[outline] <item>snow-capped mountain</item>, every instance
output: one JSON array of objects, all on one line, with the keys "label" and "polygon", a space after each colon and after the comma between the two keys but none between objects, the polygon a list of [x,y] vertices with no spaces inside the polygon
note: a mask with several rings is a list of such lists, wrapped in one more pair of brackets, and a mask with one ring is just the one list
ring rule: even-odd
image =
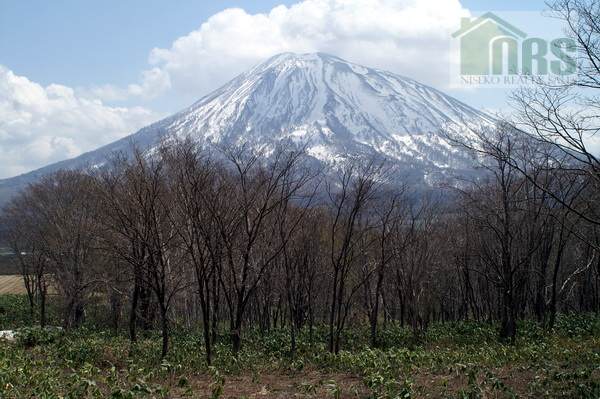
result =
[{"label": "snow-capped mountain", "polygon": [[0,181],[0,192],[21,186],[41,176],[59,169],[72,169],[102,164],[112,151],[128,151],[132,143],[151,152],[163,137],[172,135],[185,137],[189,136],[206,146],[217,145],[246,144],[266,151],[280,144],[290,145],[294,143],[305,146],[309,155],[323,163],[336,163],[350,156],[376,154],[404,166],[427,181],[438,179],[448,173],[472,168],[472,160],[464,153],[444,141],[444,130],[467,134],[468,128],[492,123],[491,117],[437,90],[396,74],[351,63],[334,56],[321,53],[307,54],[284,53],[276,56],[237,77],[219,89],[207,95],[185,110],[142,129],[133,135],[76,158],[58,163],[18,177]]}]

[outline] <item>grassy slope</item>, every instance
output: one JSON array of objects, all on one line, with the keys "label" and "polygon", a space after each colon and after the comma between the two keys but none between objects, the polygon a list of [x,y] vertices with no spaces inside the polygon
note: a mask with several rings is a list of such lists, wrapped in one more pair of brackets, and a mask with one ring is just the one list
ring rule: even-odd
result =
[{"label": "grassy slope", "polygon": [[[560,316],[556,330],[548,334],[532,323],[521,324],[519,340],[514,346],[497,343],[494,327],[486,324],[460,323],[433,326],[424,336],[417,340],[406,329],[388,328],[383,335],[383,348],[374,350],[367,347],[367,330],[353,330],[346,336],[345,351],[338,356],[329,355],[325,349],[325,331],[319,329],[312,344],[306,331],[300,335],[298,356],[292,357],[287,353],[288,335],[280,329],[263,336],[257,333],[246,333],[244,350],[236,360],[231,354],[224,339],[217,345],[214,367],[209,369],[204,363],[200,332],[176,334],[171,354],[164,362],[157,359],[160,343],[158,336],[152,335],[141,340],[129,357],[129,344],[125,336],[91,327],[66,334],[25,331],[25,339],[16,344],[0,343],[0,397],[57,397],[63,395],[78,397],[208,397],[286,398],[291,397],[390,398],[427,397],[450,398],[505,398],[515,397],[544,398],[600,398],[600,318],[592,316]],[[23,312],[26,304],[21,297],[4,297],[2,306],[13,305],[0,318],[3,324],[28,324]]]}]

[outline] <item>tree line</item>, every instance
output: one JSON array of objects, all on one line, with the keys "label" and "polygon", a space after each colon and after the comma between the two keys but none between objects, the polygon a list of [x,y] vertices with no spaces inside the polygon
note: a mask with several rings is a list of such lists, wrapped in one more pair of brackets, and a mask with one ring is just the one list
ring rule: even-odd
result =
[{"label": "tree line", "polygon": [[[226,151],[223,158],[212,157],[189,140],[163,146],[152,158],[136,150],[133,156],[114,156],[109,166],[95,173],[61,171],[30,185],[5,208],[2,221],[8,228],[10,242],[20,264],[31,307],[44,326],[49,284],[61,298],[64,328],[78,327],[84,320],[86,306],[92,301],[103,301],[110,310],[114,329],[126,328],[133,343],[139,331],[157,328],[162,332],[162,355],[168,352],[171,326],[202,327],[207,361],[219,332],[226,327],[234,353],[240,350],[244,329],[288,328],[290,335],[290,351],[294,353],[297,330],[327,325],[329,351],[336,353],[342,348],[346,326],[369,324],[372,345],[377,346],[380,329],[391,323],[408,326],[419,336],[433,321],[473,320],[501,322],[500,337],[515,339],[517,319],[534,318],[551,329],[558,311],[600,311],[600,270],[598,225],[583,222],[579,212],[595,219],[597,208],[589,207],[599,193],[583,176],[561,169],[547,169],[548,159],[532,154],[534,145],[507,129],[495,127],[479,150],[492,154],[480,162],[487,172],[479,180],[446,188],[452,195],[414,195],[410,188],[390,181],[393,169],[378,161],[351,162],[325,175],[313,171],[302,151],[277,151],[264,163],[261,156],[243,148]],[[533,182],[519,171],[526,168]]]},{"label": "tree line", "polygon": [[[474,130],[469,136],[448,136],[448,141],[469,150],[483,172],[469,181],[457,180],[440,189],[442,194],[419,194],[416,188],[398,182],[398,170],[378,159],[350,160],[333,168],[316,171],[303,151],[278,149],[267,155],[242,146],[224,149],[216,156],[188,140],[170,140],[150,155],[134,149],[131,155],[115,154],[97,171],[61,171],[45,177],[21,192],[3,211],[1,222],[20,266],[33,315],[45,326],[47,297],[51,288],[61,300],[64,328],[74,328],[83,324],[89,304],[101,302],[110,310],[112,328],[126,329],[133,344],[141,331],[160,329],[162,337],[162,357],[168,353],[172,328],[201,328],[207,363],[211,363],[213,347],[221,332],[226,331],[234,354],[242,348],[244,330],[284,328],[289,332],[291,353],[295,353],[297,332],[305,328],[312,337],[317,326],[327,326],[329,351],[336,354],[343,348],[345,331],[351,326],[369,326],[371,345],[379,346],[381,330],[392,324],[407,326],[419,337],[432,322],[466,320],[499,323],[499,337],[509,341],[516,339],[518,319],[535,319],[546,328],[552,328],[558,312],[600,312],[600,165],[587,140],[597,131],[597,119],[588,113],[572,113],[572,106],[583,99],[578,87],[599,88],[596,58],[597,19],[578,18],[573,28],[584,73],[578,81],[554,88],[542,84],[515,94],[514,102],[521,110],[517,119]],[[589,11],[591,5],[565,0],[553,6],[571,22],[570,10],[577,5]],[[593,97],[587,97],[587,106],[598,106]]]}]

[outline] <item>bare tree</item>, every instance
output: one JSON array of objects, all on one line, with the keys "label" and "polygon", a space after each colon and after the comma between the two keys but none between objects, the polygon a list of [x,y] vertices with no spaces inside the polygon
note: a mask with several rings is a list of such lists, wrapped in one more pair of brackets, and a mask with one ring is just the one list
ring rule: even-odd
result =
[{"label": "bare tree", "polygon": [[[375,242],[373,244],[374,270],[365,269],[365,292],[369,317],[371,346],[378,346],[378,329],[381,303],[383,299],[384,278],[390,273],[389,265],[398,254],[399,247],[395,247],[394,234],[405,221],[408,212],[408,208],[404,196],[405,186],[383,193],[376,201],[373,208]],[[374,279],[368,278],[374,273]]]},{"label": "bare tree", "polygon": [[97,252],[99,231],[97,197],[90,177],[82,173],[62,171],[43,178],[40,182],[29,187],[28,191],[31,198],[32,211],[37,215],[40,231],[37,235],[44,250],[55,287],[59,289],[65,300],[64,327],[77,327],[83,322],[85,301],[98,283],[96,271],[98,264]]},{"label": "bare tree", "polygon": [[247,305],[249,300],[267,271],[281,253],[293,230],[289,230],[283,240],[279,240],[281,232],[278,228],[277,218],[281,216],[281,208],[302,189],[307,182],[306,174],[297,172],[304,152],[287,152],[280,150],[274,154],[266,166],[260,163],[260,154],[252,153],[242,147],[226,151],[228,169],[222,170],[221,181],[225,188],[222,198],[215,198],[220,204],[209,209],[212,218],[216,221],[224,252],[225,260],[219,277],[230,316],[230,333],[234,354],[241,348],[241,330]]},{"label": "bare tree", "polygon": [[120,257],[133,267],[134,285],[130,323],[130,334],[132,341],[135,340],[135,324],[137,301],[142,287],[149,287],[153,292],[159,312],[162,336],[161,357],[166,356],[169,348],[169,310],[177,293],[187,285],[186,276],[182,271],[185,260],[179,245],[178,221],[173,214],[173,194],[167,180],[167,167],[164,158],[152,158],[135,149],[132,160],[122,160],[115,176],[106,175],[104,181],[107,188],[104,198],[111,210],[113,225],[113,232],[120,240],[112,247]]},{"label": "bare tree", "polygon": [[384,164],[372,159],[363,164],[358,161],[349,163],[339,172],[337,181],[328,184],[327,190],[331,215],[328,228],[329,254],[332,278],[329,320],[329,351],[333,353],[339,353],[342,333],[351,307],[353,297],[365,281],[362,277],[355,282],[350,279],[356,276],[352,273],[359,259],[370,244],[368,233],[372,228],[372,222],[368,217],[369,208],[376,198],[377,191],[385,181]]},{"label": "bare tree", "polygon": [[[532,87],[527,87],[517,90],[513,96],[513,104],[517,114],[513,124],[524,133],[542,144],[545,152],[551,155],[549,167],[578,177],[580,184],[588,186],[596,193],[600,188],[600,160],[597,153],[593,150],[592,141],[597,138],[600,127],[598,96],[596,92],[600,87],[600,16],[600,3],[596,0],[556,0],[549,3],[551,15],[565,22],[567,35],[575,42],[575,54],[574,61],[578,67],[574,78],[569,78],[558,84],[551,85],[541,81]],[[598,197],[587,197],[584,205],[580,200],[578,207],[574,207],[554,192],[552,188],[536,181],[518,163],[506,156],[514,167],[521,170],[528,179],[586,222],[596,226],[600,224]]]},{"label": "bare tree", "polygon": [[39,310],[39,321],[41,328],[46,325],[46,302],[48,287],[47,265],[48,261],[43,245],[43,238],[39,235],[43,233],[43,226],[35,211],[29,191],[24,191],[14,198],[4,210],[0,223],[5,225],[7,229],[7,239],[20,267],[29,302],[32,320],[35,319],[36,306]]},{"label": "bare tree", "polygon": [[189,140],[185,140],[176,144],[163,154],[169,164],[169,178],[173,187],[173,202],[174,216],[179,222],[177,232],[180,238],[188,260],[193,267],[202,316],[204,344],[207,364],[211,365],[212,359],[211,320],[214,309],[213,302],[217,300],[217,294],[216,287],[213,283],[220,272],[223,259],[223,250],[215,218],[217,212],[214,207],[218,207],[218,200],[222,194],[216,170],[218,166],[202,154],[198,147]]}]

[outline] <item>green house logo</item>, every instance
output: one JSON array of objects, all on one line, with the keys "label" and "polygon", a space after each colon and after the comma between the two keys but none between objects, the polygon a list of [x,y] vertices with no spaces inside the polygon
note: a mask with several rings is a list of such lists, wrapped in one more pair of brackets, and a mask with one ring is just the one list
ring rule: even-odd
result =
[{"label": "green house logo", "polygon": [[452,34],[453,38],[460,40],[460,74],[473,76],[490,75],[496,76],[501,75],[570,75],[575,73],[576,67],[574,59],[575,45],[573,40],[566,38],[557,38],[549,40],[536,37],[528,37],[527,33],[489,11],[478,18],[462,18],[460,29]]}]

